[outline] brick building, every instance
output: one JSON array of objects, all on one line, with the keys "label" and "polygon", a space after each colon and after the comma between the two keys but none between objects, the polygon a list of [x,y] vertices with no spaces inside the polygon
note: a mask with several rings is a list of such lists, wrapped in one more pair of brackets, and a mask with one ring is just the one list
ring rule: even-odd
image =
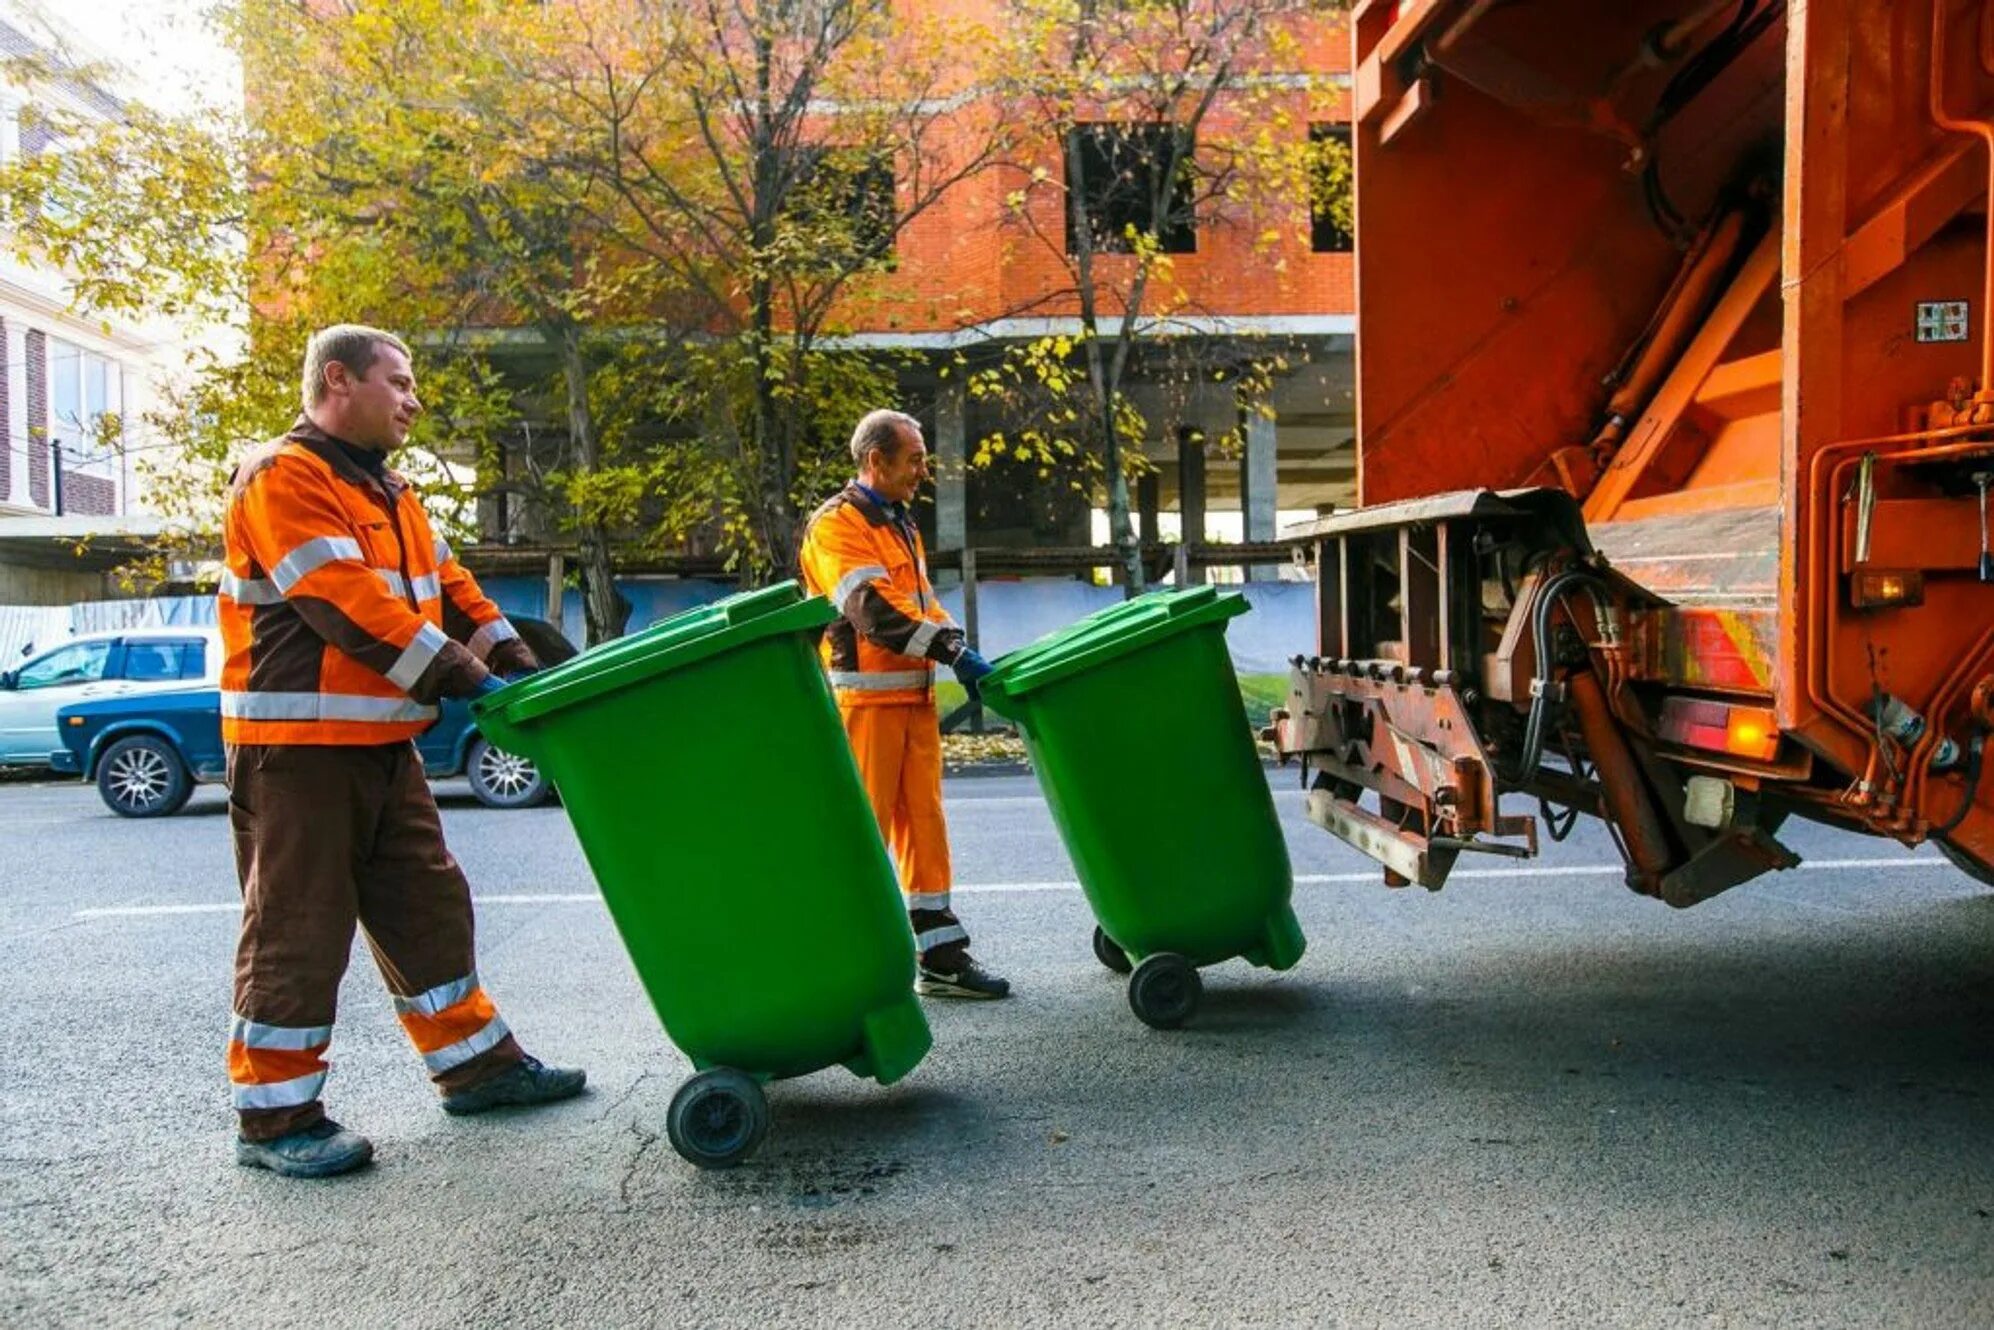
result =
[{"label": "brick building", "polygon": [[[1169,239],[1172,299],[1159,310],[1184,341],[1223,344],[1232,359],[1277,354],[1291,365],[1272,386],[1273,419],[1243,416],[1230,386],[1210,383],[1191,393],[1136,381],[1131,394],[1157,432],[1144,446],[1155,470],[1139,490],[1147,538],[1181,533],[1186,510],[1214,538],[1260,540],[1275,536],[1281,513],[1309,512],[1354,501],[1354,266],[1350,235],[1318,217],[1305,196],[1225,210],[1198,205],[1194,221]],[[853,311],[856,344],[933,351],[938,361],[968,348],[988,359],[1009,342],[1080,329],[1069,261],[1052,246],[1063,231],[1064,190],[1043,188],[1030,197],[1022,219],[1012,203],[1038,170],[1064,182],[1069,152],[1100,152],[1097,142],[1061,142],[1052,134],[1023,162],[976,176],[901,233],[887,290],[870,310]],[[983,434],[1006,425],[1000,408],[974,401],[955,380],[913,376],[906,386],[943,463],[934,534],[940,549],[965,544],[1087,543],[1103,531],[1100,513],[1023,526],[989,479],[959,464]],[[1237,92],[1219,97],[1203,128],[1216,140],[1238,139],[1243,115],[1280,111],[1289,137],[1347,137],[1350,42],[1346,15],[1325,4],[1297,19],[1292,44],[1236,77]],[[1207,456],[1187,435],[1222,436],[1237,425],[1245,435],[1239,453]],[[1095,259],[1101,289],[1111,288],[1132,259],[1104,253]],[[1003,0],[913,0],[943,12],[1001,9]],[[1107,140],[1151,127],[1115,124],[1112,110],[1091,128]],[[1089,216],[1118,207],[1114,199],[1088,198]],[[1102,162],[1081,164],[1089,187]],[[1108,217],[1109,228],[1144,217]]]}]

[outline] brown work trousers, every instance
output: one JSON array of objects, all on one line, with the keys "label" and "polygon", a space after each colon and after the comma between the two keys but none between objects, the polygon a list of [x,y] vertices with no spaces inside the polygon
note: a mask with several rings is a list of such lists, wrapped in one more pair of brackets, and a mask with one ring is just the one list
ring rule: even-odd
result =
[{"label": "brown work trousers", "polygon": [[320,1098],[338,993],[357,923],[364,931],[399,1018],[442,1092],[471,1086],[509,1067],[523,1055],[476,976],[473,912],[467,880],[444,842],[440,817],[412,742],[372,746],[238,745],[227,750],[230,818],[244,903],[236,963],[229,1068],[243,1138],[264,1141],[312,1126],[325,1116]]}]

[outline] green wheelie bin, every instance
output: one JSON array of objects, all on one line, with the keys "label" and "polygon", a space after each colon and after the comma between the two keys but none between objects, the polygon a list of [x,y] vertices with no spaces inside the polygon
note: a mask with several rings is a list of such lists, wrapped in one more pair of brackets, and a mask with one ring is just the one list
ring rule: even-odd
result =
[{"label": "green wheelie bin", "polygon": [[555,784],[618,930],[667,1034],[698,1069],[671,1101],[666,1132],[678,1153],[700,1167],[727,1167],[747,1157],[765,1136],[770,1116],[761,1084],[841,1064],[884,1085],[906,1076],[929,1050],[932,1035],[913,991],[915,953],[902,898],[814,647],[816,632],[836,617],[829,603],[788,582],[696,608],[505,687],[474,705],[478,725],[491,742],[533,760]]},{"label": "green wheelie bin", "polygon": [[1250,608],[1243,596],[1199,587],[1148,594],[1099,612],[998,660],[980,686],[983,703],[1017,725],[1095,918],[1094,953],[1110,969],[1129,975],[1128,1000],[1137,1017],[1155,1028],[1175,1028],[1192,1016],[1203,989],[1196,969],[1236,957],[1278,971],[1298,962],[1306,944],[1291,905],[1293,878],[1284,838],[1251,734],[1224,638],[1228,620]]}]

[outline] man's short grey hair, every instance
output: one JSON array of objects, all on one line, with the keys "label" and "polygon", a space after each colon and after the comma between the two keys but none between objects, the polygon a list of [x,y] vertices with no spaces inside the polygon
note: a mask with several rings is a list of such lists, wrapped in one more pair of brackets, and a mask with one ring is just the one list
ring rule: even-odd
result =
[{"label": "man's short grey hair", "polygon": [[850,448],[855,463],[863,467],[870,452],[877,449],[890,459],[897,455],[902,445],[904,432],[910,432],[915,438],[921,435],[921,424],[911,415],[891,409],[880,409],[868,413],[857,425],[852,436]]},{"label": "man's short grey hair", "polygon": [[399,337],[380,329],[359,324],[340,324],[321,329],[310,338],[305,356],[302,377],[302,401],[307,409],[320,405],[326,396],[325,371],[328,365],[335,362],[342,364],[357,378],[363,378],[378,357],[380,346],[388,346],[413,359],[409,348]]}]

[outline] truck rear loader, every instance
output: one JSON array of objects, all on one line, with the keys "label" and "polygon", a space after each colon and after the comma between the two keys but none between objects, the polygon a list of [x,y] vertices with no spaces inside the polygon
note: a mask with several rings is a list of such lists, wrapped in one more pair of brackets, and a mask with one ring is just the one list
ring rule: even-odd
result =
[{"label": "truck rear loader", "polygon": [[1799,860],[1777,837],[1792,816],[1941,850],[1965,872],[1994,883],[1994,781],[1982,778],[1994,709],[1994,554],[1987,529],[1994,468],[1994,174],[1994,4],[1961,0],[1363,0],[1353,11],[1359,505],[1298,532],[1317,568],[1319,632],[1270,731],[1284,757],[1302,762],[1310,818],[1381,862],[1388,882],[1439,888],[1463,853],[1530,855],[1582,815],[1604,818],[1625,859],[1631,888],[1680,908]]}]

